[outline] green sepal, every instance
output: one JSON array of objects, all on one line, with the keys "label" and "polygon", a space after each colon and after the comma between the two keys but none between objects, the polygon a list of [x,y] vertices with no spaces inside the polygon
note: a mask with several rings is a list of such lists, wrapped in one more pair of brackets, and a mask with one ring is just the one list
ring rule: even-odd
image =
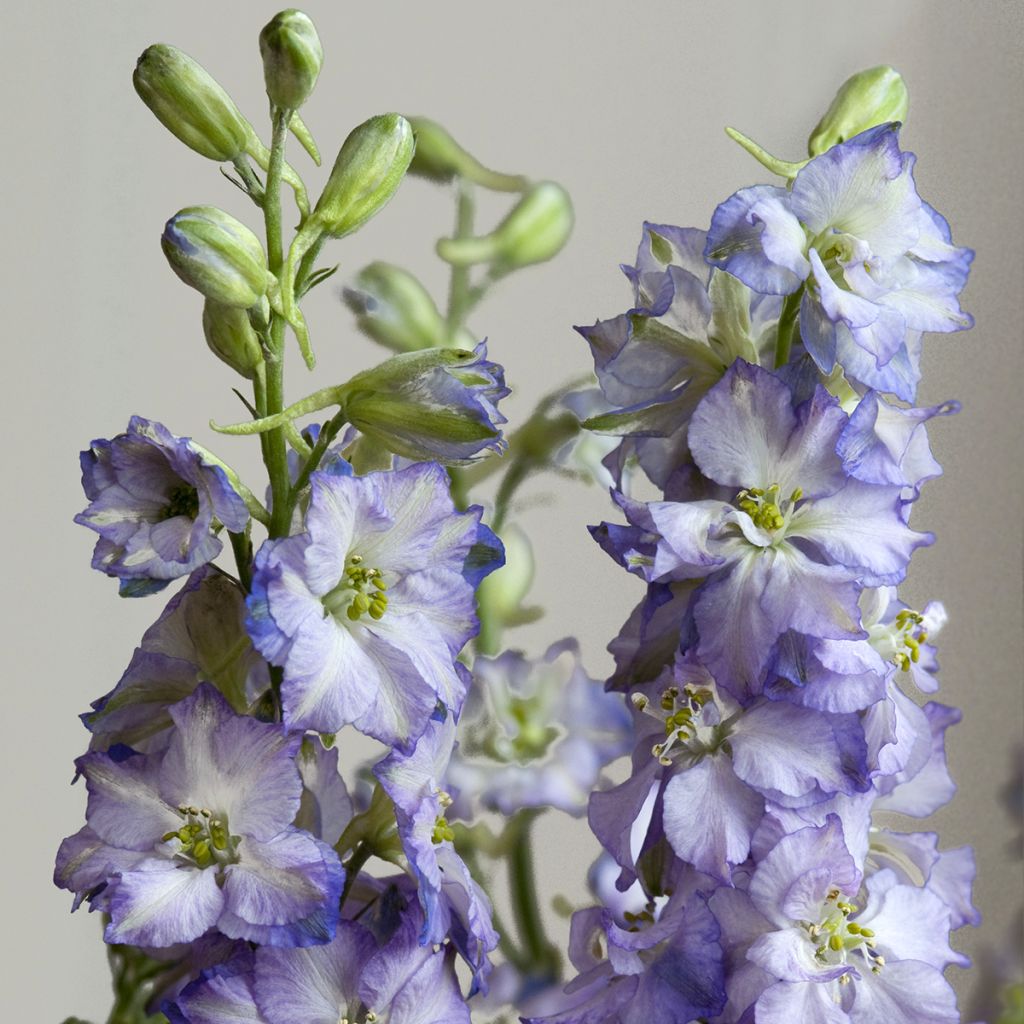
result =
[{"label": "green sepal", "polygon": [[768,170],[788,180],[794,179],[796,175],[809,161],[791,162],[782,160],[773,156],[751,139],[732,127],[726,126],[725,131],[728,136],[736,142]]}]

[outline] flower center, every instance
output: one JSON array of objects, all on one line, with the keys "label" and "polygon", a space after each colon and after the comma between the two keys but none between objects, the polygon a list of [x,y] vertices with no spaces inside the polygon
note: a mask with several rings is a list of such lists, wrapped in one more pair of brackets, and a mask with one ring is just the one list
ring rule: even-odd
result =
[{"label": "flower center", "polygon": [[167,502],[160,514],[160,519],[165,520],[181,516],[193,519],[197,517],[199,510],[198,492],[196,488],[187,484],[181,484],[170,491],[167,497]]},{"label": "flower center", "polygon": [[797,503],[802,499],[803,493],[801,488],[797,487],[787,499],[781,498],[779,484],[773,484],[766,489],[758,488],[743,489],[739,492],[736,499],[737,506],[749,515],[755,526],[769,532],[781,531],[787,526]]},{"label": "flower center", "polygon": [[237,862],[236,845],[240,837],[230,835],[226,818],[218,818],[207,808],[198,808],[194,806],[180,805],[177,810],[184,822],[180,828],[166,833],[162,838],[163,843],[177,839],[179,845],[174,854],[201,868]]},{"label": "flower center", "polygon": [[388,601],[386,594],[387,586],[380,569],[365,567],[361,556],[355,554],[348,557],[341,581],[321,599],[326,615],[330,614],[340,621],[343,617],[352,622],[359,621],[365,613],[375,620],[380,620],[386,612]]},{"label": "flower center", "polygon": [[709,689],[694,689],[687,686],[681,692],[678,686],[671,686],[663,691],[656,706],[644,694],[634,693],[631,697],[632,702],[638,710],[663,723],[666,737],[665,741],[654,744],[652,754],[664,766],[670,765],[674,756],[685,751],[692,753],[704,753],[714,748],[715,743],[707,744],[698,741],[698,729],[703,725],[701,721],[704,706],[713,698]]},{"label": "flower center", "polygon": [[[821,963],[827,965],[846,964],[850,953],[858,950],[869,962],[873,973],[879,974],[885,963],[884,956],[875,952],[875,932],[848,919],[859,911],[859,906],[842,900],[839,890],[831,890],[822,907],[822,919],[816,924],[801,922],[815,946],[815,957]],[[851,976],[847,974],[838,979],[843,983],[848,982]]]},{"label": "flower center", "polygon": [[440,790],[437,794],[438,803],[442,809],[436,818],[431,836],[432,843],[438,845],[445,841],[454,842],[454,833],[445,816],[445,812],[452,802],[452,798],[447,792]]},{"label": "flower center", "polygon": [[905,672],[909,671],[911,664],[919,662],[921,645],[927,641],[928,636],[927,631],[923,628],[924,618],[922,614],[910,609],[903,609],[897,613],[892,623],[877,623],[869,628],[869,641],[882,657],[893,662],[899,669]]}]

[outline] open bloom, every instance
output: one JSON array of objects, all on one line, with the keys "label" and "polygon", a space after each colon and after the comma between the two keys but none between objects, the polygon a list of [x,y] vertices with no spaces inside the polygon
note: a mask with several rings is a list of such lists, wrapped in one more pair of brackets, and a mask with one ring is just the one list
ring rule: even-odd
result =
[{"label": "open bloom", "polygon": [[787,834],[759,863],[750,880],[749,892],[722,888],[711,897],[711,906],[723,930],[723,943],[734,952],[745,952],[745,965],[730,974],[730,1003],[736,1019],[754,1001],[758,1024],[878,1024],[957,1024],[956,997],[941,973],[949,963],[963,962],[948,946],[950,911],[946,904],[926,888],[903,885],[890,869],[875,873],[866,880],[866,906],[860,907],[861,873],[843,844],[838,819],[829,818],[823,826]]},{"label": "open bloom", "polygon": [[605,766],[627,751],[630,717],[620,697],[602,691],[599,684],[588,676],[580,662],[577,642],[569,638],[551,646],[542,659],[528,659],[519,652],[507,651],[496,658],[477,657],[473,665],[474,681],[460,723],[462,742],[455,751],[447,776],[463,798],[478,797],[483,806],[509,816],[521,808],[552,806],[574,815],[580,815]]},{"label": "open bloom", "polygon": [[361,477],[313,474],[303,534],[266,542],[257,553],[247,626],[256,648],[272,663],[284,667],[282,694],[285,722],[292,728],[335,732],[348,723],[387,744],[412,745],[439,702],[458,710],[465,696],[465,682],[455,658],[478,627],[473,596],[478,581],[501,562],[500,543],[480,521],[480,507],[457,513],[449,495],[447,474],[436,464],[419,464],[399,471],[371,473]]},{"label": "open bloom", "polygon": [[699,481],[706,491],[736,495],[732,501],[716,499],[638,503],[619,498],[634,528],[606,527],[596,535],[618,560],[653,583],[705,579],[695,596],[692,613],[698,636],[696,653],[720,683],[739,695],[759,692],[763,671],[778,638],[789,629],[817,638],[848,639],[862,637],[857,600],[861,587],[896,583],[903,578],[912,551],[932,538],[911,531],[904,520],[900,486],[865,483],[848,475],[835,449],[848,417],[822,387],[795,408],[789,386],[770,372],[737,360],[699,405],[690,424],[689,441],[694,461],[712,486]]},{"label": "open bloom", "polygon": [[242,531],[250,516],[243,500],[233,488],[225,470],[188,438],[177,438],[159,423],[132,416],[127,432],[109,440],[95,440],[81,456],[83,487],[91,503],[74,521],[99,533],[93,556],[93,567],[121,579],[121,592],[132,596],[161,589],[171,580],[186,575],[217,556],[223,545],[213,530],[220,524],[233,531]]},{"label": "open bloom", "polygon": [[821,371],[829,373],[837,362],[857,381],[912,401],[919,376],[920,331],[950,332],[971,327],[972,319],[960,310],[957,297],[966,282],[973,252],[952,245],[949,227],[943,218],[918,196],[912,174],[914,155],[899,151],[897,124],[874,127],[812,159],[797,175],[790,189],[759,185],[739,191],[719,206],[712,219],[705,252],[709,262],[736,276],[755,291],[786,296],[804,290],[800,302],[800,338]]},{"label": "open bloom", "polygon": [[301,736],[235,713],[211,685],[203,683],[193,695],[170,709],[176,732],[162,754],[89,753],[76,762],[89,790],[87,826],[61,844],[54,879],[111,916],[105,935],[108,942],[158,947],[190,942],[214,928],[229,937],[271,945],[305,945],[327,941],[334,935],[343,871],[334,849],[292,825],[300,807],[303,785],[295,760]]}]

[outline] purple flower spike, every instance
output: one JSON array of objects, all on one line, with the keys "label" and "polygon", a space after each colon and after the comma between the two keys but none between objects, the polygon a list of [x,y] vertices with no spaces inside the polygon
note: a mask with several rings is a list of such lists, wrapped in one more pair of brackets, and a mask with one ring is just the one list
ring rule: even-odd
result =
[{"label": "purple flower spike", "polygon": [[294,760],[302,737],[235,713],[211,685],[204,683],[187,699],[169,709],[175,729],[167,749],[159,754],[90,753],[77,761],[78,770],[86,778],[89,794],[86,828],[61,844],[55,876],[56,884],[92,901],[111,916],[105,935],[108,942],[158,947],[190,942],[214,928],[227,936],[270,945],[306,945],[328,941],[334,934],[343,873],[338,857],[328,845],[291,825],[300,809],[302,781]]},{"label": "purple flower spike", "polygon": [[219,523],[235,533],[242,530],[250,517],[246,505],[232,487],[225,470],[188,438],[177,438],[158,422],[132,417],[127,432],[109,440],[96,440],[81,456],[83,487],[91,504],[74,520],[100,534],[93,554],[93,567],[121,580],[121,593],[131,597],[160,590],[171,580],[188,574],[217,556],[223,545],[214,532]]},{"label": "purple flower spike", "polygon": [[473,592],[480,579],[502,563],[500,543],[480,521],[480,507],[457,513],[449,494],[447,474],[436,464],[420,464],[401,470],[355,477],[313,474],[304,534],[264,543],[257,555],[247,625],[255,646],[271,663],[284,667],[282,691],[285,722],[291,728],[335,733],[347,723],[387,744],[411,747],[440,701],[452,710],[461,707],[467,686],[454,658],[478,629]]}]

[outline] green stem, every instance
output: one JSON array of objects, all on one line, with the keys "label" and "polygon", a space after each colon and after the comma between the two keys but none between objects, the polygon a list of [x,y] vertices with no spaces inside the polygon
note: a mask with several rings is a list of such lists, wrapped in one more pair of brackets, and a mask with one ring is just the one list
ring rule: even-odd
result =
[{"label": "green stem", "polygon": [[[280,192],[289,118],[288,112],[275,109],[272,141],[263,208],[264,212],[269,270],[280,280],[284,263],[282,240]],[[290,525],[290,511],[286,440],[283,428],[276,428],[268,433],[264,457],[270,479],[273,507],[269,533],[271,538],[286,536]],[[270,331],[270,348],[266,361],[266,415],[273,415],[284,409],[284,343],[285,321],[278,315],[273,313]]]},{"label": "green stem", "polygon": [[533,971],[539,974],[554,976],[557,972],[557,953],[546,939],[537,899],[536,880],[530,833],[533,822],[540,812],[536,811],[522,811],[510,825],[514,830],[508,856],[509,880],[513,910],[518,930],[528,962]]},{"label": "green stem", "polygon": [[361,869],[366,862],[372,855],[372,848],[365,842],[360,842],[353,851],[345,867],[346,875],[339,906],[342,910]]},{"label": "green stem", "polygon": [[[446,322],[451,336],[461,327],[470,307],[471,290],[470,285],[470,267],[452,265]],[[456,221],[454,238],[459,239],[471,237],[473,230],[475,204],[471,185],[464,180],[459,183],[458,190]]]},{"label": "green stem", "polygon": [[311,475],[318,467],[329,446],[347,421],[343,411],[339,411],[336,415],[323,426],[312,450],[303,465],[292,488],[291,501],[293,508],[301,491],[308,483]]},{"label": "green stem", "polygon": [[802,285],[798,290],[787,297],[784,302],[778,323],[775,356],[775,369],[781,368],[789,362],[794,332],[797,322],[803,289]]},{"label": "green stem", "polygon": [[251,588],[252,557],[251,522],[242,534],[228,531],[238,571],[239,580],[247,594]]},{"label": "green stem", "polygon": [[[497,909],[492,904],[491,913],[491,922],[499,937],[499,948],[508,961],[521,971],[526,970],[528,966],[523,954],[516,946],[512,939],[512,933],[503,922]],[[483,870],[475,849],[460,842],[455,846],[474,879],[485,888],[485,891],[491,891],[491,874]]]}]

